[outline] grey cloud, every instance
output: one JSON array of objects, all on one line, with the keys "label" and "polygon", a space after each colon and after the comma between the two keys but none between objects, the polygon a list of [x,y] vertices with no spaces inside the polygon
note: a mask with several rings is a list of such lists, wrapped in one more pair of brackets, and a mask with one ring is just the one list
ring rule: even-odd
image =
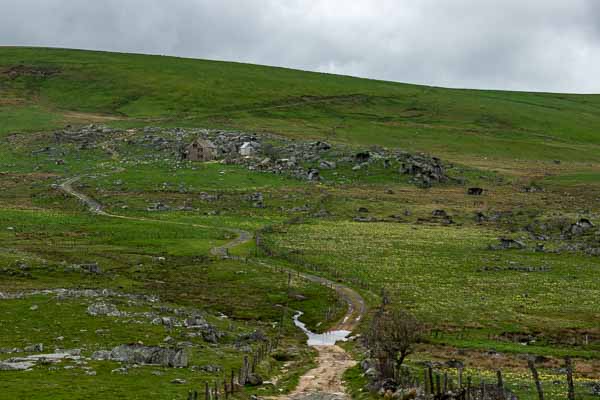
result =
[{"label": "grey cloud", "polygon": [[69,47],[160,54],[239,61],[442,86],[576,92],[600,92],[600,79],[595,76],[600,60],[600,5],[597,0],[412,0],[170,0],[0,0],[0,44]]}]

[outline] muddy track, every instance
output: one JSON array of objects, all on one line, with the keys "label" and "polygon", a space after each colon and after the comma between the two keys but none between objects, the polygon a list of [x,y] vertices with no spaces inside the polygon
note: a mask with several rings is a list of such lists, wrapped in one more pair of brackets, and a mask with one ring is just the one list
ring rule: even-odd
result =
[{"label": "muddy track", "polygon": [[[345,371],[356,363],[347,352],[337,345],[322,345],[313,347],[318,351],[317,367],[309,371],[301,377],[297,388],[289,394],[277,397],[278,400],[312,400],[347,399],[343,383],[343,375]],[[346,316],[329,330],[343,330],[352,331],[356,329],[365,313],[365,303],[360,294],[346,286],[319,276],[299,272],[288,268],[287,272],[308,281],[330,287],[348,304]],[[72,187],[81,177],[75,177],[63,182],[59,187],[63,192],[78,199],[88,207],[89,211],[97,215],[121,219],[190,226],[195,227],[216,229],[214,226],[151,219],[140,217],[131,217],[114,214],[104,211],[102,205],[97,201]],[[220,246],[214,247],[210,250],[211,254],[218,257],[227,257],[231,249],[249,242],[253,236],[250,232],[240,229],[220,227],[220,229],[236,235],[234,239]],[[258,263],[268,268],[275,269],[272,265],[261,261]]]}]

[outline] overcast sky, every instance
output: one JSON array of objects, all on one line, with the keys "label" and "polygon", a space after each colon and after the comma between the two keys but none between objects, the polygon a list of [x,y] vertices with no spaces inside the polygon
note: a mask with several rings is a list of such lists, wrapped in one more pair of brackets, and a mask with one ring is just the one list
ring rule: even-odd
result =
[{"label": "overcast sky", "polygon": [[442,86],[571,92],[600,92],[600,0],[0,0],[0,45],[32,45],[162,54],[190,57],[248,62],[398,81]]}]

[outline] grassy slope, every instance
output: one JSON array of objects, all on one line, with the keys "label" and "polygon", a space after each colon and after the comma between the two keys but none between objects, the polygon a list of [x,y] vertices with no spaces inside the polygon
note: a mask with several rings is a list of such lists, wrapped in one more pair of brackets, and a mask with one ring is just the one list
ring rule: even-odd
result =
[{"label": "grassy slope", "polygon": [[[0,71],[20,64],[58,70],[57,74],[44,78],[28,76],[11,79],[5,74],[0,74],[0,90],[4,100],[0,105],[0,134],[18,130],[33,130],[54,126],[79,117],[70,112],[97,113],[138,119],[161,118],[161,124],[227,127],[275,131],[295,136],[322,137],[364,145],[378,144],[427,151],[460,161],[484,157],[503,159],[598,161],[600,138],[597,128],[600,124],[600,96],[443,89],[243,64],[152,56],[70,50],[0,47]],[[119,123],[129,125],[136,122],[129,120]]]},{"label": "grassy slope", "polygon": [[[600,138],[595,132],[600,123],[600,96],[588,96],[442,89],[241,64],[149,56],[66,50],[0,48],[0,139],[8,145],[0,147],[0,266],[13,270],[19,259],[31,263],[33,278],[7,278],[0,282],[0,290],[54,287],[112,287],[130,291],[155,291],[172,303],[198,306],[256,324],[277,320],[285,286],[284,276],[264,276],[256,266],[194,259],[225,239],[225,232],[175,227],[151,222],[121,222],[88,216],[80,204],[50,188],[50,184],[67,176],[84,175],[82,190],[102,201],[114,213],[171,221],[243,227],[252,230],[288,218],[290,208],[309,203],[314,212],[324,207],[335,212],[334,222],[326,221],[296,227],[284,239],[288,245],[305,250],[309,261],[334,267],[348,264],[347,274],[369,277],[373,284],[385,283],[391,275],[415,272],[396,286],[403,290],[401,298],[431,322],[443,321],[450,329],[440,340],[462,348],[488,348],[496,345],[500,351],[521,352],[520,345],[489,339],[487,334],[543,328],[555,331],[568,327],[586,329],[593,323],[595,302],[569,304],[575,322],[561,317],[565,307],[556,297],[534,291],[529,294],[540,304],[520,310],[521,302],[510,302],[510,297],[539,286],[537,280],[566,289],[581,288],[579,299],[595,299],[597,272],[579,268],[597,262],[572,256],[501,253],[499,265],[515,260],[549,262],[556,271],[523,279],[519,273],[480,274],[475,270],[494,256],[483,251],[484,245],[501,234],[491,227],[472,226],[473,211],[539,209],[542,216],[557,211],[574,219],[586,208],[599,213],[595,200],[600,192]],[[427,151],[444,158],[518,177],[497,183],[494,175],[468,170],[469,184],[485,186],[492,193],[478,201],[465,195],[463,187],[448,186],[425,191],[373,175],[373,170],[349,187],[315,187],[282,177],[254,173],[214,163],[186,168],[169,168],[169,162],[131,163],[120,173],[121,162],[98,148],[82,151],[71,145],[58,146],[59,155],[31,155],[31,151],[47,146],[57,147],[50,135],[34,132],[92,120],[125,127],[152,125],[236,128],[242,130],[273,131],[295,137],[319,137],[366,146],[375,144]],[[467,226],[459,228],[429,228],[379,224],[359,226],[349,222],[357,207],[366,205],[378,218],[410,209],[416,218],[429,216],[434,208],[444,207]],[[331,301],[331,293],[308,285],[297,290],[310,298],[297,307],[307,311],[308,322],[314,327]],[[428,304],[407,293],[413,286],[430,296],[439,294],[438,279],[448,281],[441,293],[458,293],[460,308],[427,308]],[[61,272],[64,264],[98,260],[109,274],[98,278]],[[47,79],[29,75],[12,79],[2,71],[19,64],[40,69],[61,70]],[[476,322],[463,310],[485,306],[477,301],[483,294],[496,312],[501,304],[509,309],[501,318],[485,314]],[[199,211],[148,214],[144,209],[155,200],[174,206],[191,205]],[[245,196],[258,189],[266,193],[266,209],[254,209]],[[527,195],[520,190],[527,179],[538,179],[549,191]],[[530,351],[541,354],[559,354],[572,348],[542,344]],[[195,195],[204,190],[221,193],[224,197],[217,203],[201,202]],[[467,329],[466,338],[453,335],[455,324],[479,322],[484,328]],[[10,334],[3,346],[26,338],[31,327],[24,326],[21,333]],[[29,379],[11,380],[4,392],[19,392]],[[99,369],[101,379],[111,376],[109,392],[117,390],[120,377]],[[472,293],[460,292],[462,284],[482,280]],[[151,259],[166,254],[170,266],[152,265]],[[576,352],[597,359],[597,347]],[[139,383],[157,383],[147,370]],[[336,250],[324,252],[323,243],[338,243]],[[432,252],[423,244],[435,239],[439,246]],[[427,268],[430,254],[441,261]],[[353,231],[354,242],[347,242],[347,230]],[[421,275],[429,276],[429,285],[418,280]],[[136,159],[117,145],[122,156]],[[168,386],[163,395],[180,391]],[[573,285],[566,281],[572,275],[579,279]],[[218,208],[220,215],[202,215]],[[179,183],[190,192],[179,193]],[[52,383],[68,377],[61,373]],[[396,193],[384,195],[390,186]],[[82,390],[94,387],[86,382]],[[60,157],[65,165],[53,162]]]}]

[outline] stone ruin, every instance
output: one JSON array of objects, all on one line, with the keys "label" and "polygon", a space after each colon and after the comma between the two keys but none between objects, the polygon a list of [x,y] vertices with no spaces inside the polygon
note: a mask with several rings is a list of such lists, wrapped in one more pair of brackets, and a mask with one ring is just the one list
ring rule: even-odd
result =
[{"label": "stone ruin", "polygon": [[[413,154],[396,149],[386,149],[375,146],[368,149],[357,149],[346,145],[338,144],[333,145],[324,141],[302,141],[271,134],[255,134],[219,130],[145,127],[142,135],[131,135],[121,139],[121,143],[146,148],[148,152],[145,158],[173,158],[181,162],[218,160],[226,164],[238,164],[255,171],[286,174],[303,180],[316,181],[324,180],[321,171],[328,170],[336,174],[336,170],[343,166],[350,166],[352,171],[366,170],[378,164],[392,173],[410,176],[410,181],[422,187],[429,187],[434,184],[449,181],[446,168],[440,159],[423,154]],[[77,128],[69,126],[54,133],[55,141],[59,143],[77,144],[80,149],[94,148],[101,143],[106,143],[125,131],[93,124]],[[126,133],[136,133],[132,129]],[[397,167],[392,169],[394,162]]]}]

